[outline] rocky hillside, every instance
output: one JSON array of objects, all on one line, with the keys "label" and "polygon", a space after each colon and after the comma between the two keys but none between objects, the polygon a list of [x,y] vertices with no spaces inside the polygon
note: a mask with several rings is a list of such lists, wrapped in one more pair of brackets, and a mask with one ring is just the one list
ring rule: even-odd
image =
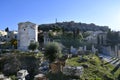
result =
[{"label": "rocky hillside", "polygon": [[109,30],[108,26],[102,26],[96,25],[92,23],[91,24],[81,23],[82,22],[77,23],[73,21],[69,22],[60,22],[49,24],[43,24],[39,25],[38,29],[41,30],[45,31],[53,29],[55,27],[60,29],[64,29],[66,31],[71,31],[75,29],[79,29],[81,31],[108,31]]},{"label": "rocky hillside", "polygon": [[37,73],[39,64],[39,59],[38,59],[33,55],[35,54],[30,54],[24,53],[20,54],[14,53],[16,54],[11,53],[9,54],[5,54],[4,56],[4,54],[0,56],[0,65],[1,63],[0,68],[0,72],[1,72],[5,75],[7,76],[14,75],[18,72],[16,71],[22,70],[20,69],[24,69],[28,70],[28,71],[30,75],[30,77],[34,77],[32,76],[35,75]]}]

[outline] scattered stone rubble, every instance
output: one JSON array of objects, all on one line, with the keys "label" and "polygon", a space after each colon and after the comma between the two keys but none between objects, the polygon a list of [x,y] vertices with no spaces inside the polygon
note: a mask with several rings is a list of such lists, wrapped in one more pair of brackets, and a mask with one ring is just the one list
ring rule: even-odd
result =
[{"label": "scattered stone rubble", "polygon": [[34,80],[48,80],[45,76],[44,74],[37,74],[39,75],[35,75]]},{"label": "scattered stone rubble", "polygon": [[43,61],[40,65],[39,69],[40,73],[46,74],[47,72],[48,74],[49,68],[49,62],[47,61]]},{"label": "scattered stone rubble", "polygon": [[63,71],[63,67],[65,66],[65,62],[63,61],[57,61],[55,62],[54,62],[50,64],[51,72],[54,73],[58,73]]},{"label": "scattered stone rubble", "polygon": [[0,74],[0,80],[11,80],[11,78],[7,78],[7,77],[3,75],[5,74]]},{"label": "scattered stone rubble", "polygon": [[17,72],[17,79],[20,80],[26,80],[25,77],[29,74],[27,70],[21,70]]},{"label": "scattered stone rubble", "polygon": [[67,75],[68,76],[75,76],[80,77],[82,75],[83,71],[83,67],[82,66],[76,67],[69,66],[65,66],[64,68],[63,66],[63,74]]}]

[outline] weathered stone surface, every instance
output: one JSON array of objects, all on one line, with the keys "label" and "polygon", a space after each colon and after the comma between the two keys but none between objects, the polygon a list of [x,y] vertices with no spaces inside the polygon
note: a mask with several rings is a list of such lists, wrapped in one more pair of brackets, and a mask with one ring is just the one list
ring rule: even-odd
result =
[{"label": "weathered stone surface", "polygon": [[21,80],[25,79],[25,77],[29,74],[27,70],[21,70],[17,72],[17,78],[19,79],[23,79]]},{"label": "weathered stone surface", "polygon": [[20,66],[19,61],[16,61],[14,58],[13,60],[7,61],[5,63],[3,67],[3,72],[8,75],[8,74],[12,74],[17,73],[15,72],[19,70],[19,66]]},{"label": "weathered stone surface", "polygon": [[35,58],[35,56],[33,56],[26,54],[18,54],[20,55],[16,54],[18,55],[14,54],[12,54],[8,56],[4,56],[4,59],[2,61],[1,72],[6,75],[9,76],[17,73],[17,71],[21,70],[19,69],[24,69],[28,70],[29,74],[28,78],[29,76],[30,78],[33,77],[31,78],[35,77],[33,76],[37,74],[39,70],[38,71],[39,65],[39,61],[40,63],[39,59]]},{"label": "weathered stone surface", "polygon": [[63,61],[57,61],[55,62],[50,64],[51,70],[52,73],[56,73],[64,71],[63,70],[64,65],[65,67],[65,62]]},{"label": "weathered stone surface", "polygon": [[34,76],[34,80],[48,80],[45,76],[44,74],[39,74]]},{"label": "weathered stone surface", "polygon": [[19,26],[18,29],[18,49],[23,50],[28,50],[28,47],[31,42],[37,42],[38,40],[38,36],[37,31],[38,33],[37,26],[37,25],[33,23],[29,22],[22,22],[24,23],[19,23],[18,26]]},{"label": "weathered stone surface", "polygon": [[3,79],[4,77],[4,75],[2,74],[0,74],[0,79]]},{"label": "weathered stone surface", "polygon": [[76,67],[67,66],[63,67],[63,74],[67,75],[68,76],[78,76],[78,78],[81,74],[82,76],[83,71],[83,67],[79,66],[81,67]]},{"label": "weathered stone surface", "polygon": [[41,63],[39,69],[40,73],[46,74],[47,72],[48,74],[49,68],[49,62],[47,61],[45,61]]},{"label": "weathered stone surface", "polygon": [[52,73],[56,73],[60,72],[60,64],[58,63],[53,63],[49,66],[51,67],[51,71]]},{"label": "weathered stone surface", "polygon": [[0,80],[11,80],[11,78],[8,78],[3,75],[5,74],[0,74]]}]

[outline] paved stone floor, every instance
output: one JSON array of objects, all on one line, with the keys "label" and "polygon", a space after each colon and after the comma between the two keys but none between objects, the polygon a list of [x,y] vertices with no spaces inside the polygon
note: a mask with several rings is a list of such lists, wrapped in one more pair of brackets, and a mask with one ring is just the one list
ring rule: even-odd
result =
[{"label": "paved stone floor", "polygon": [[101,54],[98,56],[103,57],[103,60],[107,61],[107,62],[116,66],[116,65],[120,64],[120,59],[118,58],[113,57]]}]

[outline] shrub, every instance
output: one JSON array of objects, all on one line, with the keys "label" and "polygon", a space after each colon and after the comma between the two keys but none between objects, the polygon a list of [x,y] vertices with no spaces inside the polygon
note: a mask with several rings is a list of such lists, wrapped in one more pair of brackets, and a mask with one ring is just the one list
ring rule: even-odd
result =
[{"label": "shrub", "polygon": [[32,43],[34,42],[30,43],[30,46],[29,44],[28,49],[33,51],[39,47],[39,43],[38,42]]},{"label": "shrub", "polygon": [[52,62],[57,58],[58,58],[61,52],[61,49],[58,43],[54,42],[50,43],[48,43],[45,48],[45,56],[48,60],[49,59],[50,62]]}]

